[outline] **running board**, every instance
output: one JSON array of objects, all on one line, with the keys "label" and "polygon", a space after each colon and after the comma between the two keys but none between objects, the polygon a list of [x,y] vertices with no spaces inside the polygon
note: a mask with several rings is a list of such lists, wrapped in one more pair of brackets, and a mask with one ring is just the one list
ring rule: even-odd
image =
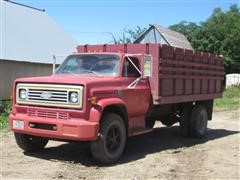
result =
[{"label": "running board", "polygon": [[128,134],[130,135],[128,136],[134,136],[143,134],[148,133],[153,131],[153,129],[149,128],[132,128],[134,129],[130,129]]}]

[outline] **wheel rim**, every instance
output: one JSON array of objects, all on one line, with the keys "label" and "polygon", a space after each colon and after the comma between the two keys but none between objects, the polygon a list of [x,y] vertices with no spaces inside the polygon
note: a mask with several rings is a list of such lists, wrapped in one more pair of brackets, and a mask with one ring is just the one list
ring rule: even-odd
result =
[{"label": "wheel rim", "polygon": [[207,118],[205,114],[205,113],[202,112],[199,116],[199,119],[197,123],[198,123],[199,131],[202,135],[205,131],[206,129],[206,118]]},{"label": "wheel rim", "polygon": [[120,129],[116,126],[114,125],[110,127],[107,133],[106,139],[106,143],[107,151],[111,154],[116,153],[119,149],[121,142],[121,134]]}]

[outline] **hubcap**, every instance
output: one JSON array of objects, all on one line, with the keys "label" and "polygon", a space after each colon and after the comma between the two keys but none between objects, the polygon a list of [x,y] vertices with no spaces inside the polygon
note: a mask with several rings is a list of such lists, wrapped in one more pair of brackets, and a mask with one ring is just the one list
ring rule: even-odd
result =
[{"label": "hubcap", "polygon": [[200,114],[197,124],[198,123],[199,132],[202,134],[203,134],[206,128],[206,118],[207,118],[205,114],[203,113]]},{"label": "hubcap", "polygon": [[120,131],[118,127],[113,125],[113,126],[109,128],[106,138],[106,143],[107,149],[109,153],[114,153],[119,149],[121,141],[121,136],[119,135],[121,135]]}]

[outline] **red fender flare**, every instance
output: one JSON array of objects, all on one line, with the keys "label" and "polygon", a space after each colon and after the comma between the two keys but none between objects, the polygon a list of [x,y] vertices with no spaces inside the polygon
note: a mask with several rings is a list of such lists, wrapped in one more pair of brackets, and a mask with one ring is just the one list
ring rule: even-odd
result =
[{"label": "red fender flare", "polygon": [[103,99],[99,100],[95,106],[91,108],[90,113],[89,120],[93,122],[99,122],[101,118],[102,113],[107,106],[114,105],[121,105],[125,107],[125,103],[122,99],[118,98],[106,98],[108,99]]}]

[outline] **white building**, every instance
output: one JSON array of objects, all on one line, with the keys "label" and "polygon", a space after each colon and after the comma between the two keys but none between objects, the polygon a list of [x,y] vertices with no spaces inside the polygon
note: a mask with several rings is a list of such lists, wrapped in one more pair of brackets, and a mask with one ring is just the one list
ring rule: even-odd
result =
[{"label": "white building", "polygon": [[240,85],[240,74],[227,74],[226,77],[226,87],[228,88],[232,86],[235,86]]},{"label": "white building", "polygon": [[[46,12],[10,1],[4,0],[0,0],[0,42],[0,100],[7,99],[9,98],[12,87],[13,81],[17,78],[21,77],[36,76],[50,75],[52,72],[53,55],[64,54],[72,54],[78,43],[59,26],[53,19],[48,16]],[[61,63],[62,59],[56,63]]]}]

